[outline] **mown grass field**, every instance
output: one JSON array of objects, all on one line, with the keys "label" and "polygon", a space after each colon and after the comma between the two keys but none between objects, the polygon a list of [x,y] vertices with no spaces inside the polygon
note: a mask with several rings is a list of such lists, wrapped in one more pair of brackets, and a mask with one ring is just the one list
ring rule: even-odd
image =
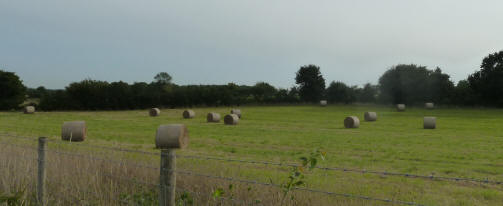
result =
[{"label": "mown grass field", "polygon": [[[196,119],[182,119],[182,109],[163,109],[159,117],[148,117],[148,111],[53,112],[38,112],[33,115],[25,115],[19,112],[0,112],[0,131],[25,136],[47,136],[53,139],[59,139],[63,121],[86,120],[88,127],[88,138],[83,144],[118,146],[141,150],[153,151],[156,128],[161,124],[182,123],[188,126],[190,137],[190,144],[188,148],[177,153],[182,154],[249,160],[296,163],[300,157],[308,155],[312,150],[319,148],[328,153],[326,160],[319,162],[320,166],[354,169],[361,169],[427,175],[461,177],[503,181],[503,110],[487,109],[446,108],[431,110],[420,108],[409,108],[404,112],[396,112],[393,108],[381,106],[325,106],[271,106],[241,107],[243,117],[237,126],[228,126],[221,123],[206,123],[206,113],[211,112],[228,113],[231,108],[195,108]],[[457,181],[446,181],[333,171],[315,171],[307,175],[307,187],[322,190],[415,202],[427,205],[503,205],[503,185]],[[286,180],[288,169],[209,161],[190,162],[181,160],[178,164],[183,168],[215,174],[269,182],[280,183]],[[343,118],[350,115],[357,115],[362,123],[358,129],[344,129]],[[426,130],[422,127],[423,116],[437,116],[437,130]],[[378,122],[363,122],[364,111],[377,111]],[[358,202],[362,204],[375,205],[375,202]],[[344,201],[344,196],[333,201]]]}]

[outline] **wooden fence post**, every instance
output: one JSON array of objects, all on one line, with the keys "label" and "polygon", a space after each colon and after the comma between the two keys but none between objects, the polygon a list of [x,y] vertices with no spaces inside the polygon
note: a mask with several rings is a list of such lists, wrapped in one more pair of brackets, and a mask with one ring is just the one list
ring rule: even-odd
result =
[{"label": "wooden fence post", "polygon": [[175,200],[176,178],[176,172],[175,174],[176,166],[176,157],[174,149],[161,149],[161,156],[160,179],[160,193],[159,206],[175,206]]},{"label": "wooden fence post", "polygon": [[158,127],[156,134],[155,142],[156,148],[162,149],[161,150],[160,183],[159,198],[159,206],[175,206],[176,172],[176,156],[175,149],[181,149],[185,148],[188,144],[189,140],[188,132],[186,126],[182,124],[171,124],[169,125],[162,125]]},{"label": "wooden fence post", "polygon": [[45,183],[46,177],[45,166],[46,146],[47,146],[46,142],[47,138],[45,137],[39,137],[38,144],[38,171],[37,192],[37,199],[38,205],[45,206],[46,201],[45,198]]}]

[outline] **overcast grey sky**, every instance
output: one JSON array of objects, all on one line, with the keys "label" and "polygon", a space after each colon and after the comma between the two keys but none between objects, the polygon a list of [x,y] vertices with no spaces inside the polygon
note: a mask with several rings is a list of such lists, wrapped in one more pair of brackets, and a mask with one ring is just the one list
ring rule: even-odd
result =
[{"label": "overcast grey sky", "polygon": [[143,81],[150,82],[155,74],[162,71],[170,72],[176,84],[225,84],[229,82],[248,84],[264,81],[283,88],[293,86],[295,73],[301,65],[318,64],[327,82],[334,80],[353,85],[360,85],[367,82],[376,83],[380,75],[389,67],[401,63],[416,63],[432,68],[439,66],[456,82],[478,69],[482,58],[486,55],[503,49],[503,0],[471,0],[336,0],[318,1],[296,0],[179,0],[140,1],[136,0],[90,0],[80,1],[58,0],[30,1],[20,0],[0,0],[0,66],[19,75],[27,86],[32,87],[43,85],[49,88],[64,88],[68,83],[88,78],[110,81],[124,80],[128,82]]}]

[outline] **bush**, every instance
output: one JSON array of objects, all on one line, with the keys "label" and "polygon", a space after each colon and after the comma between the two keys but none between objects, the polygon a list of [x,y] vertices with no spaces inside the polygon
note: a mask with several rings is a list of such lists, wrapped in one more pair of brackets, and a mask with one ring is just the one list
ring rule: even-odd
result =
[{"label": "bush", "polygon": [[26,87],[22,83],[22,82],[19,78],[15,73],[6,71],[0,70],[0,110],[4,110],[15,109],[19,107],[23,102],[26,98],[25,96],[26,92]]}]

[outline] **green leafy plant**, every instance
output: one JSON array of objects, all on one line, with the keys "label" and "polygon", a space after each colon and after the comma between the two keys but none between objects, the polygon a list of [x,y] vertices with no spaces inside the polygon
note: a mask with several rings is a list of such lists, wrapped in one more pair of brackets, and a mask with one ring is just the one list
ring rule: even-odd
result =
[{"label": "green leafy plant", "polygon": [[10,195],[2,194],[0,194],[0,204],[5,204],[5,203],[9,206],[19,206],[26,205],[22,198],[24,194],[24,190],[22,190]]},{"label": "green leafy plant", "polygon": [[190,193],[186,192],[183,192],[180,196],[177,201],[177,205],[180,206],[194,205],[194,202],[193,198]]},{"label": "green leafy plant", "polygon": [[[293,189],[300,186],[305,185],[305,175],[309,172],[313,170],[316,166],[318,162],[318,158],[322,158],[320,159],[325,161],[326,153],[319,149],[315,149],[308,157],[300,157],[301,164],[298,166],[292,168],[287,179],[288,180],[281,185],[283,196],[281,201],[281,205],[285,204],[284,203],[286,198],[291,191]],[[291,199],[294,199],[294,196],[292,194]]]},{"label": "green leafy plant", "polygon": [[218,198],[223,197],[224,193],[225,195],[224,189],[220,188],[217,188],[213,193],[213,195],[212,193],[213,198]]},{"label": "green leafy plant", "polygon": [[121,202],[128,205],[154,205],[158,205],[158,195],[155,190],[151,190],[149,189],[138,193],[130,194],[121,194],[120,197]]}]

